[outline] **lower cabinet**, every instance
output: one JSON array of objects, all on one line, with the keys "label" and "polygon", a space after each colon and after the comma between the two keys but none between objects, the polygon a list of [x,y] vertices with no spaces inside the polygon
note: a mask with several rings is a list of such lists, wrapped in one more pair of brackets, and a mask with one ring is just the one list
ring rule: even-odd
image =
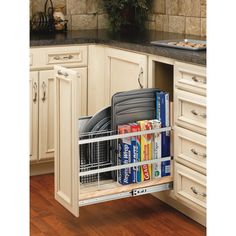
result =
[{"label": "lower cabinet", "polygon": [[112,95],[118,92],[132,90],[134,89],[147,88],[147,55],[122,50],[114,48],[111,48],[100,45],[89,45],[89,52],[88,63],[89,61],[88,72],[89,76],[88,83],[88,115],[92,115],[105,107],[110,105]]},{"label": "lower cabinet", "polygon": [[107,91],[108,91],[107,96],[108,103],[109,105],[112,95],[118,92],[132,90],[134,89],[147,88],[147,56],[145,55],[135,53],[111,48],[105,48],[105,75]]},{"label": "lower cabinet", "polygon": [[[49,162],[53,162],[54,154],[54,96],[55,98],[54,89],[55,91],[54,82],[55,82],[53,70],[47,70],[43,71],[31,71],[30,74],[30,160],[33,165],[43,163]],[[87,67],[83,68],[75,68],[73,69],[79,73],[79,79],[81,79],[81,89],[82,87],[81,95],[80,116],[87,116]]]},{"label": "lower cabinet", "polygon": [[205,212],[206,210],[206,176],[198,172],[184,166],[184,165],[177,163],[175,163],[175,174],[174,178],[175,190],[175,194],[178,199],[179,200],[190,207],[200,211],[201,212]]},{"label": "lower cabinet", "polygon": [[54,87],[53,70],[49,70],[47,71],[40,71],[39,74],[39,111],[38,115],[39,119],[39,153],[38,160],[40,161],[52,159],[54,156]]}]

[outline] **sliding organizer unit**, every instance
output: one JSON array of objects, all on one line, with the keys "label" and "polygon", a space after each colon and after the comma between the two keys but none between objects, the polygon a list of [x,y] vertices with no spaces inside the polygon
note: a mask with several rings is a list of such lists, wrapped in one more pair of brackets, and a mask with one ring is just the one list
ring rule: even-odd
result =
[{"label": "sliding organizer unit", "polygon": [[[81,117],[80,113],[82,104],[81,100],[82,86],[79,73],[70,69],[54,66],[55,86],[55,199],[59,202],[73,214],[78,217],[79,215],[79,207],[106,201],[166,190],[172,189],[173,178],[172,173],[168,176],[155,178],[150,175],[150,179],[143,181],[134,181],[128,184],[120,184],[120,177],[121,173],[128,169],[133,171],[144,166],[152,168],[155,164],[162,165],[160,164],[169,160],[172,166],[171,156],[167,156],[156,159],[151,158],[146,160],[124,163],[118,161],[119,155],[119,143],[121,139],[139,137],[142,135],[148,135],[152,137],[163,132],[171,132],[171,127],[143,130],[137,132],[119,133],[107,121],[97,129],[93,129],[87,132],[85,128],[88,121],[87,117]],[[103,110],[109,113],[109,107]]]}]

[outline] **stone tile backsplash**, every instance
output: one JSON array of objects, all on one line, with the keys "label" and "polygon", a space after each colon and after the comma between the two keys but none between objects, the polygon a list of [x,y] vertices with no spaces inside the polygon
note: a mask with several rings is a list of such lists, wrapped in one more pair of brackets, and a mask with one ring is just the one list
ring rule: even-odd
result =
[{"label": "stone tile backsplash", "polygon": [[206,0],[153,0],[151,18],[149,17],[148,21],[146,25],[147,28],[152,29],[163,31],[171,32],[182,33],[197,35],[206,36]]},{"label": "stone tile backsplash", "polygon": [[[206,34],[206,0],[152,0],[152,8],[145,26],[149,29],[180,33],[184,33],[205,36]],[[52,0],[54,6],[61,4],[65,5],[64,12],[68,21],[68,29],[72,30],[85,29],[101,29],[109,27],[108,17],[102,5],[103,0]],[[45,1],[39,0],[30,0],[30,17],[37,11],[44,11],[44,5]]]}]

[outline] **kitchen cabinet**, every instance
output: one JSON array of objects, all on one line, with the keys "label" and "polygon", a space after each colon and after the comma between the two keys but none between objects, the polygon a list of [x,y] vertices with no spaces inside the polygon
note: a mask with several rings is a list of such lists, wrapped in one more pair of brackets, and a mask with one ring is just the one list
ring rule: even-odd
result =
[{"label": "kitchen cabinet", "polygon": [[174,125],[175,129],[174,136],[174,157],[175,163],[174,171],[175,173],[174,186],[175,195],[178,201],[189,207],[198,211],[205,216],[206,208],[206,160],[207,156],[206,149],[206,121],[207,117],[206,110],[206,72],[205,67],[179,62],[176,62],[174,68]]},{"label": "kitchen cabinet", "polygon": [[[114,178],[104,179],[100,178],[99,173],[108,172],[124,168],[124,166],[111,166],[111,163],[105,167],[99,161],[89,162],[92,157],[92,153],[97,151],[96,156],[101,155],[98,149],[94,149],[100,144],[107,140],[112,140],[119,141],[117,135],[107,135],[103,133],[96,132],[89,135],[89,138],[83,135],[82,139],[80,139],[78,129],[78,121],[80,117],[79,110],[81,99],[81,81],[76,73],[73,69],[69,69],[57,66],[55,69],[56,88],[55,99],[55,160],[55,199],[59,202],[67,209],[76,216],[79,216],[79,207],[100,202],[117,199],[124,197],[136,196],[141,194],[167,190],[171,189],[173,180],[173,176],[166,176],[128,185],[121,185]],[[93,177],[99,175],[96,181],[80,183],[82,176],[94,178]],[[86,161],[83,163],[82,159],[83,152],[79,152],[79,148],[81,151],[84,144],[86,148],[92,148],[85,152]],[[161,161],[162,160],[146,160],[147,163],[151,163]],[[170,160],[170,157],[164,157],[165,160]],[[90,146],[93,142],[96,146]],[[97,137],[92,136],[96,133]],[[84,169],[79,168],[83,165]],[[141,163],[132,163],[137,165]],[[170,130],[170,126],[166,128]],[[153,134],[156,132],[152,130]]]},{"label": "kitchen cabinet", "polygon": [[107,47],[102,45],[89,45],[88,70],[88,115],[92,115],[105,107],[110,105],[111,98],[113,94],[117,92],[126,91],[134,89],[147,88],[147,56],[142,54],[122,50],[114,48]]},{"label": "kitchen cabinet", "polygon": [[54,155],[54,85],[53,70],[48,70],[44,71],[39,71],[39,111],[38,115],[39,119],[39,153],[38,160],[40,161],[53,159]]},{"label": "kitchen cabinet", "polygon": [[107,98],[108,104],[110,104],[111,98],[115,93],[135,89],[147,88],[147,56],[140,54],[112,48],[105,48],[105,81],[108,93],[107,94]]},{"label": "kitchen cabinet", "polygon": [[[30,149],[31,175],[34,175],[52,172],[54,171],[54,110],[54,88],[54,72],[53,70],[54,64],[62,64],[67,67],[71,67],[80,74],[80,78],[82,82],[81,87],[82,85],[81,98],[80,115],[83,116],[87,115],[87,67],[83,66],[87,64],[87,49],[83,45],[82,48],[77,46],[77,47],[32,48],[30,54],[30,132]],[[83,67],[77,67],[81,65]]]},{"label": "kitchen cabinet", "polygon": [[[77,141],[77,119],[81,116],[92,115],[110,104],[112,95],[117,92],[145,88],[158,88],[170,92],[171,111],[172,141],[173,150],[172,171],[173,175],[163,181],[162,184],[174,182],[174,190],[167,191],[154,195],[200,223],[205,224],[206,200],[206,88],[206,74],[205,67],[177,61],[173,59],[127,51],[102,45],[90,45],[88,46],[76,46],[45,48],[40,50],[32,49],[30,57],[30,66],[31,70],[30,77],[30,112],[31,116],[30,129],[31,140],[30,151],[32,163],[40,163],[53,161],[54,155],[59,155],[55,161],[55,192],[56,199],[64,206],[74,214],[78,216],[79,206],[89,202],[91,197],[88,193],[90,191],[94,192],[93,196],[98,202],[108,200],[107,196],[115,194],[119,197],[130,196],[124,194],[133,193],[134,187],[127,186],[123,189],[114,184],[114,189],[98,191],[93,185],[90,189],[84,189],[78,186],[79,174],[78,151]],[[56,94],[52,88],[55,84],[55,77],[62,78],[56,82],[57,86],[61,86],[60,95]],[[53,136],[54,121],[61,133]],[[55,97],[61,98],[59,107],[53,107]],[[56,67],[54,75],[52,71],[54,65],[62,65],[64,69]],[[79,95],[76,99],[73,90],[74,85]],[[60,143],[54,151],[55,142]],[[100,194],[106,191],[105,198]],[[150,187],[145,183],[144,188]],[[58,111],[55,115],[54,110]]]}]

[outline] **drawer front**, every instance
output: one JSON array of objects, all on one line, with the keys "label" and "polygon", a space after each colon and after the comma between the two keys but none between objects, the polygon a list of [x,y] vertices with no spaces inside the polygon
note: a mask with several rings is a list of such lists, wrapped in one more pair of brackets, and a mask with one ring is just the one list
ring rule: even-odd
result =
[{"label": "drawer front", "polygon": [[204,174],[206,174],[206,156],[207,158],[206,149],[206,136],[202,135],[196,133],[179,127],[175,127],[174,138],[174,144],[175,142],[174,149],[174,156],[176,161]]},{"label": "drawer front", "polygon": [[56,52],[58,53],[52,52],[48,52],[47,55],[47,62],[46,62],[48,65],[53,64],[51,65],[58,64],[73,63],[86,64],[84,61],[84,55],[87,53],[82,49],[80,49],[75,52],[71,51],[72,52]]},{"label": "drawer front", "polygon": [[203,175],[189,168],[177,163],[175,163],[175,171],[174,186],[175,196],[182,202],[186,205],[192,208],[197,209],[202,212],[205,212],[206,206],[206,177]]},{"label": "drawer front", "polygon": [[54,65],[62,65],[66,67],[78,67],[87,66],[87,46],[56,46],[54,47],[38,47],[32,48],[30,49],[30,53],[34,55],[34,60],[35,58],[33,65],[30,69],[52,69]]},{"label": "drawer front", "polygon": [[205,97],[206,93],[206,69],[205,67],[188,64],[177,62],[176,61],[174,68],[174,82],[176,87],[183,90],[193,92],[197,94],[204,95]]},{"label": "drawer front", "polygon": [[202,134],[206,134],[206,98],[203,96],[183,91],[175,89],[174,110],[174,118],[175,124],[197,132]]}]

